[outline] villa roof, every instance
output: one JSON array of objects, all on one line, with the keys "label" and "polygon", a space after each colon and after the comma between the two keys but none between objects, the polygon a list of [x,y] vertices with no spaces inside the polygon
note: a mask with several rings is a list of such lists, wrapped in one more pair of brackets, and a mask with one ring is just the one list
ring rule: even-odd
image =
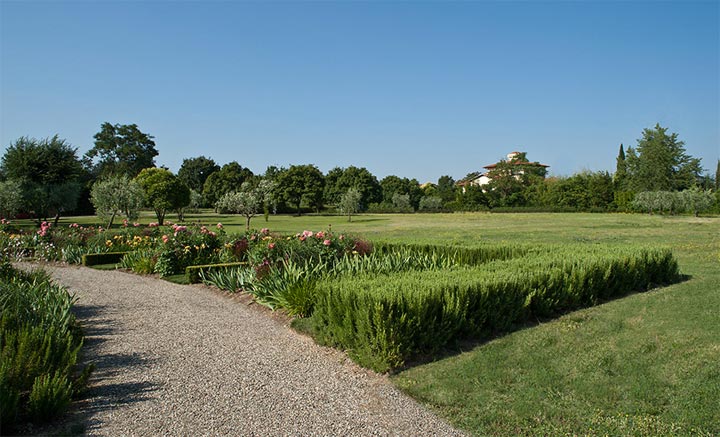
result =
[{"label": "villa roof", "polygon": [[[526,165],[546,168],[550,166],[549,165],[541,164],[536,162],[520,161],[510,161],[508,162],[514,165]],[[496,164],[491,164],[486,166],[482,168],[489,169],[493,169],[498,165]]]}]

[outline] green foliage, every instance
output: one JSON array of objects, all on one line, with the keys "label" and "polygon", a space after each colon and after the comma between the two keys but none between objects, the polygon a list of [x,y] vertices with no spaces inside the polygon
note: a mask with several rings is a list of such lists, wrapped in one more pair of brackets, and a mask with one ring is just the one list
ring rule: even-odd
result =
[{"label": "green foliage", "polygon": [[[247,267],[247,262],[230,262],[232,263],[211,264],[186,266],[185,273],[189,283],[193,283],[206,282],[228,291],[235,291],[243,287],[231,288],[230,287],[217,285],[221,283],[226,284],[229,282],[223,282],[226,273],[231,276],[237,278],[246,277],[242,276],[247,269],[237,269],[242,266]],[[211,283],[217,280],[218,284]],[[243,274],[238,274],[239,271]]]},{"label": "green foliage", "polygon": [[177,175],[179,179],[191,189],[199,193],[203,192],[204,185],[208,177],[212,174],[220,170],[220,166],[216,164],[214,160],[204,156],[200,156],[195,158],[188,158],[184,159]]},{"label": "green foliage", "polygon": [[436,212],[441,210],[443,206],[443,202],[441,197],[437,196],[424,196],[420,201],[419,206],[419,210],[425,212]]},{"label": "green foliage", "polygon": [[93,168],[93,173],[99,177],[112,175],[119,176],[124,175],[132,178],[139,174],[143,169],[154,167],[154,157],[158,155],[153,137],[140,131],[136,124],[124,125],[117,124],[113,125],[105,121],[101,126],[101,130],[94,136],[95,140],[94,147],[87,152],[85,156],[89,161],[96,159]]},{"label": "green foliage", "polygon": [[143,204],[144,198],[143,188],[134,180],[130,179],[127,175],[121,175],[119,176],[110,176],[94,183],[91,190],[91,201],[95,209],[96,215],[100,218],[107,221],[107,228],[111,228],[115,217],[120,214],[124,215],[126,219],[131,220],[137,219],[139,215],[139,211]]},{"label": "green foliage", "polygon": [[626,159],[629,186],[636,192],[647,191],[672,191],[688,189],[696,184],[702,172],[700,164],[700,159],[692,157],[686,153],[683,141],[678,140],[677,133],[667,134],[668,129],[657,124],[654,128],[643,130],[643,137],[639,139],[636,148],[628,148]]},{"label": "green foliage", "polygon": [[127,269],[139,274],[149,274],[154,273],[158,257],[154,249],[139,249],[126,253],[120,261],[118,266],[123,269]]},{"label": "green foliage", "polygon": [[359,190],[355,188],[350,188],[347,192],[342,195],[338,204],[341,211],[348,216],[348,221],[351,221],[352,214],[357,212],[361,209],[362,195]]},{"label": "green foliage", "polygon": [[28,403],[28,408],[30,416],[37,422],[41,422],[58,415],[66,409],[70,404],[73,393],[73,387],[65,374],[57,372],[52,375],[48,374],[44,374],[35,378],[30,395]]},{"label": "green foliage", "polygon": [[202,282],[206,284],[211,285],[223,290],[233,293],[240,291],[251,291],[256,279],[256,271],[244,262],[238,263],[230,263],[201,266],[190,266],[186,268],[186,274],[189,283],[195,283]]},{"label": "green foliage", "polygon": [[216,204],[216,208],[222,212],[238,213],[246,218],[246,230],[250,231],[250,225],[251,219],[261,211],[265,205],[267,205],[275,184],[269,180],[263,179],[256,186],[252,186],[249,182],[244,182],[239,191],[234,191],[227,193],[220,198]]},{"label": "green foliage", "polygon": [[15,179],[11,180],[5,181],[0,181],[0,218],[12,218],[15,214],[19,212],[23,205],[22,186],[20,180]]},{"label": "green foliage", "polygon": [[0,267],[0,419],[3,425],[3,431],[9,431],[15,424],[28,420],[39,422],[53,418],[67,407],[71,397],[81,389],[91,368],[87,368],[80,376],[75,377],[75,368],[83,341],[71,308],[76,299],[64,289],[51,283],[47,274],[41,271],[27,273],[15,270],[5,260]]},{"label": "green foliage", "polygon": [[76,154],[77,150],[71,147],[67,142],[57,136],[40,140],[32,138],[22,137],[8,147],[0,164],[0,172],[9,180],[15,181],[14,185],[20,182],[24,208],[35,213],[40,218],[46,218],[52,216],[59,217],[62,212],[73,209],[77,203],[81,187],[79,181],[83,173],[83,168]]},{"label": "green foliage", "polygon": [[360,196],[358,210],[365,210],[372,203],[376,203],[382,201],[382,196],[381,187],[376,177],[369,172],[366,168],[359,168],[352,166],[344,169],[337,167],[329,171],[325,178],[325,187],[324,196],[327,203],[341,205],[343,197],[349,190],[353,189],[357,191]]},{"label": "green foliage", "polygon": [[419,353],[434,354],[451,342],[466,338],[473,338],[508,329],[512,324],[536,317],[547,317],[571,309],[595,304],[599,299],[606,299],[635,290],[643,290],[651,285],[672,282],[678,279],[678,266],[669,251],[632,250],[617,248],[613,251],[578,247],[552,247],[528,257],[493,262],[480,267],[459,267],[452,269],[417,271],[389,275],[363,274],[323,281],[315,289],[316,298],[312,320],[317,339],[322,343],[342,347],[359,363],[379,371],[386,371],[403,365],[406,359]]},{"label": "green foliage", "polygon": [[210,173],[205,181],[202,192],[207,206],[214,206],[219,199],[224,195],[232,191],[236,191],[243,183],[252,181],[254,175],[248,168],[244,168],[238,163],[234,161],[223,166],[220,170]]},{"label": "green foliage", "polygon": [[168,170],[157,168],[146,168],[140,172],[135,179],[144,192],[146,202],[155,212],[159,224],[163,226],[165,214],[169,211],[181,209],[189,204],[190,198],[190,189]]},{"label": "green foliage", "polygon": [[277,177],[276,193],[278,198],[287,202],[296,208],[298,216],[300,214],[300,209],[302,201],[319,211],[322,206],[323,195],[325,183],[323,175],[316,166],[309,164],[307,165],[293,165],[288,169],[280,173]]},{"label": "green foliage", "polygon": [[390,204],[397,208],[396,203],[396,196],[407,196],[402,202],[402,210],[414,211],[418,209],[420,200],[423,196],[423,192],[418,181],[415,179],[402,178],[393,175],[389,175],[381,180],[380,183],[382,190],[383,202]]},{"label": "green foliage", "polygon": [[702,212],[706,212],[711,208],[715,201],[715,195],[709,190],[703,190],[697,187],[682,191],[651,191],[641,192],[636,195],[632,204],[637,210],[652,213],[656,212],[662,214],[691,213],[697,216]]},{"label": "green foliage", "polygon": [[128,252],[106,252],[104,253],[92,253],[82,255],[81,260],[82,265],[90,267],[90,266],[106,264],[112,264],[119,263]]}]

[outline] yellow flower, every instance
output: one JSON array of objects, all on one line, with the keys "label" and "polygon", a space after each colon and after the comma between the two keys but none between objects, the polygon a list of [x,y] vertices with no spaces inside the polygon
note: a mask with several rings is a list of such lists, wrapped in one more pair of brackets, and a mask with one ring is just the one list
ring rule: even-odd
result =
[{"label": "yellow flower", "polygon": [[111,240],[106,240],[105,244],[106,244],[107,247],[112,247],[113,243]]}]

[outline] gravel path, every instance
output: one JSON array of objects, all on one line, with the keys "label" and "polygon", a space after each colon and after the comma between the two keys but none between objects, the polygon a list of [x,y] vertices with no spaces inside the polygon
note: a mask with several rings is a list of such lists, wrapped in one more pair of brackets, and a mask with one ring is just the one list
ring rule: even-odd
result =
[{"label": "gravel path", "polygon": [[91,435],[363,435],[462,435],[393,387],[387,378],[359,368],[338,351],[318,346],[310,339],[295,332],[263,311],[232,299],[201,285],[186,286],[117,271],[102,271],[81,267],[49,267],[47,271],[79,297],[76,312],[86,331],[86,360],[97,364],[87,395],[72,414],[87,424],[86,432]]}]

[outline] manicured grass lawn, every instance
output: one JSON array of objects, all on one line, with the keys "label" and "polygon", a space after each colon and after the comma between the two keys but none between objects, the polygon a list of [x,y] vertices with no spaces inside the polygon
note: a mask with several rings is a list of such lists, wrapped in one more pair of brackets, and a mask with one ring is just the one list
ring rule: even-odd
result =
[{"label": "manicured grass lawn", "polygon": [[[617,214],[460,214],[368,215],[355,216],[350,224],[342,216],[271,216],[267,223],[260,217],[253,219],[253,227],[286,233],[327,229],[360,235],[375,240],[472,246],[489,242],[584,242],[588,244],[637,244],[671,246],[688,280],[673,286],[636,294],[532,326],[459,351],[439,361],[406,369],[391,377],[393,382],[457,426],[478,435],[655,435],[720,434],[720,218],[669,217]],[[187,221],[222,222],[230,232],[244,229],[243,218],[207,213],[187,216]],[[142,217],[143,224],[155,220],[149,215]],[[63,224],[73,223],[74,219],[62,219]]]}]

